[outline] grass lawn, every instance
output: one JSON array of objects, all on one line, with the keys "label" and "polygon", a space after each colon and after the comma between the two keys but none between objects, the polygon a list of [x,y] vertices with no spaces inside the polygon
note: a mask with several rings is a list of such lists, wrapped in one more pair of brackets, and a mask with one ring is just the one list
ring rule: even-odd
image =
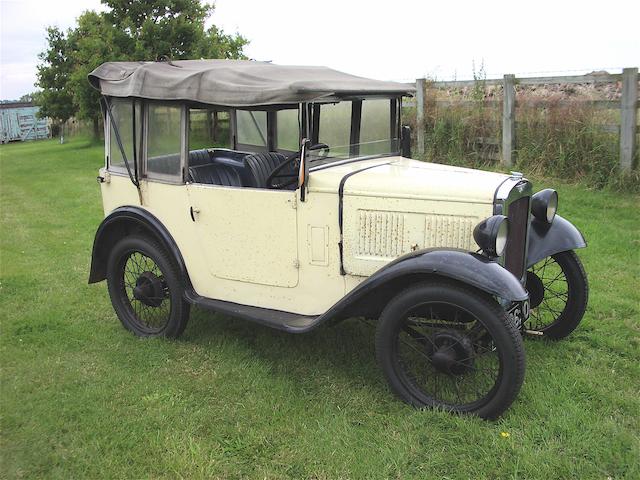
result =
[{"label": "grass lawn", "polygon": [[0,478],[447,478],[640,479],[640,197],[554,183],[560,194],[560,213],[574,222],[588,238],[589,248],[580,252],[590,278],[590,303],[584,322],[568,340],[556,343],[527,339],[527,374],[520,396],[503,418],[496,422],[412,409],[392,396],[374,361],[373,330],[355,319],[302,336],[291,335],[196,309],[181,340],[138,340],[121,327],[111,307],[105,283],[86,285],[93,237],[102,216],[100,193],[94,178],[102,161],[102,147],[77,138],[64,145],[49,141],[0,146],[1,211],[0,232],[1,403]]}]

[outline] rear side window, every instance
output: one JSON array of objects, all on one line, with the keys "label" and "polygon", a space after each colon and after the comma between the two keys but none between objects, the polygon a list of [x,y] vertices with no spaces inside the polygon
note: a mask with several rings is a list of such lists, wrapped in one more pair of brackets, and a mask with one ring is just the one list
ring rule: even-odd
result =
[{"label": "rear side window", "polygon": [[[134,165],[134,146],[133,141],[134,137],[133,126],[134,101],[127,99],[112,99],[110,103],[111,106],[110,111],[113,121],[117,127],[121,142],[130,167],[133,171]],[[109,126],[109,170],[117,172],[127,172],[126,167],[122,152],[118,144],[116,134],[110,121]],[[136,102],[135,106],[136,122],[136,130],[135,134],[137,153],[139,152],[139,147],[141,139],[140,129],[141,121],[141,110],[140,103]]]},{"label": "rear side window", "polygon": [[196,150],[208,148],[231,148],[230,141],[230,123],[229,112],[225,111],[217,111],[205,109],[190,109],[188,125],[189,150]]},{"label": "rear side window", "polygon": [[181,117],[183,109],[179,106],[175,106],[159,104],[149,104],[148,109],[147,138],[147,154],[146,175],[151,178],[174,181],[181,180]]}]

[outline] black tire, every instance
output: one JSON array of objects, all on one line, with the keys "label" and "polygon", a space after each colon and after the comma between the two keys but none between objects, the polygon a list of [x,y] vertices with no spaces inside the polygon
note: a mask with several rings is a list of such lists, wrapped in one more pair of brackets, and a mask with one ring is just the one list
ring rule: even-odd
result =
[{"label": "black tire", "polygon": [[174,261],[158,243],[146,237],[138,236],[129,236],[118,241],[110,253],[107,268],[107,278],[108,288],[114,310],[124,327],[138,336],[145,337],[162,336],[176,338],[184,331],[189,319],[190,306],[183,298],[184,284]]},{"label": "black tire", "polygon": [[[525,355],[520,332],[496,301],[487,295],[457,283],[430,282],[419,284],[401,291],[387,305],[380,317],[376,332],[376,356],[392,391],[404,401],[418,408],[427,407],[459,413],[469,413],[488,419],[497,418],[513,403],[523,383],[525,370]],[[460,396],[460,382],[472,381],[478,398],[466,401]],[[448,349],[457,358],[445,369],[435,354],[446,354]],[[455,386],[457,399],[445,398],[451,383]],[[415,340],[417,348],[406,348],[408,339]],[[408,360],[402,349],[414,356],[418,353],[417,360]],[[417,370],[424,381],[410,370]]]},{"label": "black tire", "polygon": [[583,318],[587,306],[589,289],[587,276],[581,261],[574,251],[565,251],[548,257],[531,268],[527,274],[527,287],[530,291],[532,302],[531,314],[525,325],[525,329],[543,333],[543,337],[547,337],[551,339],[561,339],[573,332]]}]

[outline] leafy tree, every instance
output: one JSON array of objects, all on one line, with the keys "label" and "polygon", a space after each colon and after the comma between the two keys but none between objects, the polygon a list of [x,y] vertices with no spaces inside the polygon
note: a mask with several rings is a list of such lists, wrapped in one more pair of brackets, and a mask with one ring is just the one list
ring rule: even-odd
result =
[{"label": "leafy tree", "polygon": [[65,34],[55,27],[48,27],[47,32],[48,50],[40,54],[39,58],[43,62],[38,66],[37,77],[37,85],[43,89],[37,93],[37,101],[40,106],[39,116],[52,118],[58,126],[64,123],[75,113],[76,109],[72,92],[68,87],[70,78],[74,68],[69,42]]},{"label": "leafy tree", "polygon": [[115,28],[105,20],[104,15],[91,11],[87,11],[78,18],[76,28],[69,32],[69,41],[73,46],[74,69],[69,78],[68,88],[73,94],[76,107],[76,116],[81,119],[90,120],[93,124],[94,137],[99,136],[100,130],[101,113],[99,103],[100,93],[89,84],[87,78],[89,73],[104,62],[120,60],[134,60],[130,52],[131,39],[121,30]]},{"label": "leafy tree", "polygon": [[167,56],[173,58],[190,58],[205,39],[204,23],[213,10],[213,5],[203,4],[198,0],[143,0],[139,1],[123,0],[101,0],[111,10],[104,15],[106,21],[115,28],[123,31],[131,39],[130,52],[135,60],[144,60],[155,59],[160,56]]},{"label": "leafy tree", "polygon": [[31,93],[25,94],[21,96],[18,100],[20,102],[35,102],[37,98],[38,92],[33,92]]},{"label": "leafy tree", "polygon": [[[54,28],[48,29],[48,49],[41,54],[42,63],[39,67],[39,85],[43,90],[42,101],[48,115],[61,120],[73,115],[93,121],[95,136],[100,132],[99,124],[101,117],[98,92],[88,84],[87,75],[100,64],[107,61],[138,61],[142,60],[204,58],[246,58],[242,51],[248,40],[239,35],[228,35],[214,26],[205,30],[205,20],[213,13],[214,6],[197,0],[101,0],[108,10],[104,12],[85,11],[78,19],[76,27],[68,31],[66,35]],[[63,104],[70,110],[67,117],[62,116]],[[53,92],[61,92],[57,97]]]}]

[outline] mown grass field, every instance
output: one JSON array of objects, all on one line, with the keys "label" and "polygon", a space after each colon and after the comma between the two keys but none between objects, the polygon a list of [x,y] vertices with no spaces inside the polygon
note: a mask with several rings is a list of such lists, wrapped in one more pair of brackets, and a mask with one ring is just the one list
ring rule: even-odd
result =
[{"label": "mown grass field", "polygon": [[102,147],[77,138],[64,146],[52,141],[0,146],[1,215],[0,232],[1,400],[0,478],[421,478],[523,478],[638,479],[640,474],[640,197],[631,195],[589,190],[555,182],[560,194],[560,212],[580,227],[589,241],[589,248],[580,252],[591,282],[591,298],[585,320],[571,338],[560,343],[526,340],[528,370],[520,397],[501,420],[492,422],[411,408],[392,397],[375,363],[372,328],[355,320],[299,337],[196,309],[184,336],[178,341],[140,340],[122,329],[111,307],[105,284],[87,285],[92,239],[103,213],[95,175],[102,161]]}]

